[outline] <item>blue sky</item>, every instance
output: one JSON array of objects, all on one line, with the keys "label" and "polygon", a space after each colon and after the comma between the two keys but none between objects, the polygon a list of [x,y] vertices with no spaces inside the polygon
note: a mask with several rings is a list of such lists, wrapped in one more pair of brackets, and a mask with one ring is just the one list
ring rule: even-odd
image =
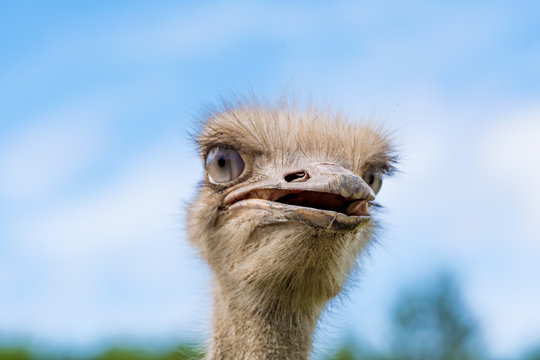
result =
[{"label": "blue sky", "polygon": [[203,171],[187,136],[207,106],[232,92],[251,93],[272,99],[287,91],[339,108],[357,118],[374,117],[395,130],[402,155],[401,174],[384,184],[379,200],[386,205],[384,235],[363,264],[361,280],[326,318],[320,330],[318,346],[335,343],[348,332],[376,347],[384,345],[388,330],[386,312],[399,290],[446,267],[456,270],[467,302],[478,316],[493,355],[512,355],[540,341],[540,284],[536,278],[540,271],[540,164],[540,5],[536,1],[492,2],[351,2],[101,2],[25,1],[0,4],[0,306],[0,334],[25,335],[66,346],[89,346],[111,336],[203,338],[209,323],[209,274],[186,243],[182,223],[183,202],[190,199]]}]

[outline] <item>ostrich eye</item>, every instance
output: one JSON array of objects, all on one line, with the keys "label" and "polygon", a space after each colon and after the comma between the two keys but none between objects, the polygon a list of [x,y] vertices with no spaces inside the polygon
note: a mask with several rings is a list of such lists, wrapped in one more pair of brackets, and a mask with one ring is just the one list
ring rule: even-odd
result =
[{"label": "ostrich eye", "polygon": [[368,170],[363,176],[363,180],[371,187],[376,195],[379,191],[382,185],[382,179],[380,175],[376,172],[372,170]]},{"label": "ostrich eye", "polygon": [[242,173],[245,167],[245,163],[237,151],[231,148],[218,147],[212,149],[208,154],[206,158],[206,169],[208,173],[210,181],[213,183],[225,183],[233,180],[239,177]]}]

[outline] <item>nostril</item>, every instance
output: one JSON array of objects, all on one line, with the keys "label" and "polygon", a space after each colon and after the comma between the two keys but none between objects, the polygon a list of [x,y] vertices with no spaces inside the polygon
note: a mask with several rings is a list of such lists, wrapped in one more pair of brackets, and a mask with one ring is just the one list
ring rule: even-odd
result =
[{"label": "nostril", "polygon": [[298,171],[300,172],[296,172],[285,175],[284,178],[286,182],[303,182],[308,180],[309,178],[309,174],[306,173],[308,172],[302,171]]}]

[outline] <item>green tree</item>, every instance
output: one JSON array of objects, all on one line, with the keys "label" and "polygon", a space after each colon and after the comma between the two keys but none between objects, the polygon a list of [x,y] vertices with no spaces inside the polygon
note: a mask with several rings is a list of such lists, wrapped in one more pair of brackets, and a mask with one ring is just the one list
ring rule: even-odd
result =
[{"label": "green tree", "polygon": [[464,305],[456,282],[453,276],[447,273],[442,273],[434,282],[423,288],[410,290],[403,293],[398,300],[393,311],[394,328],[393,347],[393,355],[394,359],[429,360],[459,360],[480,359],[477,325]]}]

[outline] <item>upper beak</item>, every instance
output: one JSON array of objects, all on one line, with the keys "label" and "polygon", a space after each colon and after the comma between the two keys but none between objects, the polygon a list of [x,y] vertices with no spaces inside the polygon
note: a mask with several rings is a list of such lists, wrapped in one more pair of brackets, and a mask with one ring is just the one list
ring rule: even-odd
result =
[{"label": "upper beak", "polygon": [[375,193],[363,179],[344,167],[334,163],[314,163],[307,166],[306,179],[297,179],[290,182],[283,188],[301,188],[303,183],[305,191],[312,191],[323,192],[340,195],[347,199],[362,200],[371,201],[375,199]]},{"label": "upper beak", "polygon": [[[305,191],[338,195],[347,200],[360,200],[373,201],[375,198],[375,193],[363,179],[344,167],[334,163],[319,162],[307,164],[298,170],[287,172],[274,179],[251,184],[235,190],[228,194],[224,200],[224,205],[228,205],[244,198],[249,194],[253,192],[260,192],[268,190],[280,190],[275,193],[296,193]],[[272,196],[269,200],[274,201],[280,197]],[[302,174],[304,176],[292,176],[290,175]]]}]

